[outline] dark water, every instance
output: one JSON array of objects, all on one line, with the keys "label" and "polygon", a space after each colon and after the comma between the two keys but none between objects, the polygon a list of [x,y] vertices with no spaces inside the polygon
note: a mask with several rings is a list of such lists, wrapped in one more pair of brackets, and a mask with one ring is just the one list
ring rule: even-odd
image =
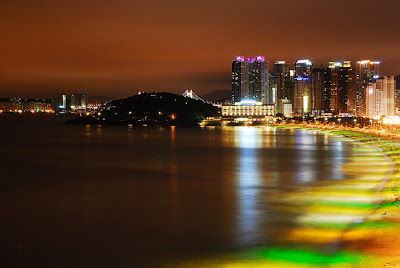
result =
[{"label": "dark water", "polygon": [[345,161],[352,145],[326,135],[302,130],[286,130],[266,127],[182,128],[147,128],[84,126],[61,125],[44,121],[20,120],[16,122],[4,119],[0,124],[0,173],[0,259],[1,267],[152,267],[182,259],[212,255],[276,242],[285,229],[294,224],[292,214],[278,210],[276,203],[286,192],[301,191],[323,180],[346,179],[338,170]]}]

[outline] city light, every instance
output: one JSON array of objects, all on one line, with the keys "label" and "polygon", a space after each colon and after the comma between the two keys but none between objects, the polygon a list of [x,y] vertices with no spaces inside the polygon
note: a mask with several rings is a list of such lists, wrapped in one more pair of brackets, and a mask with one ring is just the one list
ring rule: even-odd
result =
[{"label": "city light", "polygon": [[297,63],[300,64],[312,65],[312,62],[310,60],[306,59],[302,60],[298,60]]}]

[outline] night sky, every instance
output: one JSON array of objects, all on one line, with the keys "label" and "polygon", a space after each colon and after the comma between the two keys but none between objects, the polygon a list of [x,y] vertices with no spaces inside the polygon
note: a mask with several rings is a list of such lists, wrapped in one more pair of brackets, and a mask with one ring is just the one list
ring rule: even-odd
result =
[{"label": "night sky", "polygon": [[354,60],[368,58],[382,61],[380,73],[388,75],[400,75],[400,0],[365,1],[347,0],[289,0],[279,1],[232,0],[228,1],[152,0],[141,1],[127,0],[67,0],[56,0],[14,1],[2,0],[0,4],[0,97],[52,97],[60,93],[85,92],[90,95],[98,95],[114,97],[123,97],[134,94],[139,90],[152,91],[168,91],[180,93],[189,88],[200,94],[222,89],[230,89],[231,60],[237,55],[265,55],[270,62],[281,60],[293,61],[300,58],[309,58],[319,64],[332,60]]}]

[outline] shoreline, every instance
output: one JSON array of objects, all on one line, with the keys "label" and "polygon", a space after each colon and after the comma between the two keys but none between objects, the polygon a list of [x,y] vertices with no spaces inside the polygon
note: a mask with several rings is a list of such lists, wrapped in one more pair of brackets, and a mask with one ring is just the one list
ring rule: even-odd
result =
[{"label": "shoreline", "polygon": [[[400,169],[400,149],[399,134],[383,131],[367,129],[341,128],[336,129],[329,127],[321,126],[310,124],[292,124],[284,126],[276,126],[277,128],[298,129],[306,129],[326,132],[350,138],[358,142],[378,148],[386,158],[390,159],[393,169],[381,183],[378,187],[378,191],[382,197],[382,201],[379,206],[374,209],[372,213],[366,216],[364,222],[375,223],[379,222],[382,223],[382,228],[366,228],[362,233],[361,239],[350,242],[344,242],[344,248],[355,250],[366,253],[375,259],[372,263],[366,266],[365,264],[354,265],[354,267],[400,266],[400,239],[396,235],[400,230]],[[356,233],[356,230],[349,230],[349,235]]]},{"label": "shoreline", "polygon": [[[395,238],[400,229],[399,196],[395,194],[400,190],[400,173],[398,169],[400,161],[400,141],[395,148],[390,138],[360,131],[318,128],[311,125],[293,125],[276,125],[271,127],[325,132],[337,137],[339,142],[351,142],[355,145],[351,152],[348,160],[341,168],[342,173],[348,175],[355,175],[354,179],[342,180],[322,183],[314,186],[305,192],[284,195],[280,199],[280,209],[298,213],[296,219],[297,225],[287,230],[280,239],[282,241],[270,246],[261,246],[200,260],[190,260],[176,263],[173,267],[237,267],[342,267],[367,267],[400,266],[400,248],[395,247],[400,244],[400,238]],[[397,160],[393,153],[398,149],[399,153]]]}]

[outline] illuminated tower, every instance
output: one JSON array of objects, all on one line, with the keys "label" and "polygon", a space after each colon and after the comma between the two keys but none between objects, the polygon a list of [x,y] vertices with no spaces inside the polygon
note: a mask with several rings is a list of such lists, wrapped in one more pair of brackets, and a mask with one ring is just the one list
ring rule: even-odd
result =
[{"label": "illuminated tower", "polygon": [[251,98],[255,99],[259,101],[263,102],[263,104],[271,104],[273,100],[269,92],[269,65],[268,61],[265,61],[265,56],[257,56],[254,58],[249,58],[249,62],[252,67],[252,72],[249,80],[251,81],[252,85],[252,91]]},{"label": "illuminated tower", "polygon": [[264,56],[258,56],[250,58],[244,58],[244,56],[237,56],[232,64],[232,98],[233,102],[240,102],[241,100],[250,99],[259,101],[265,104],[270,103],[269,92],[269,71],[268,62],[266,61]]},{"label": "illuminated tower", "polygon": [[366,108],[366,116],[370,118],[385,116],[391,116],[395,115],[395,80],[393,76],[385,76],[383,77],[376,77],[375,82],[371,85],[367,85]]},{"label": "illuminated tower", "polygon": [[399,75],[395,77],[396,86],[395,91],[395,103],[396,115],[399,115],[400,113],[400,75]]},{"label": "illuminated tower", "polygon": [[331,85],[330,90],[330,108],[331,112],[336,113],[350,113],[355,114],[356,94],[356,87],[357,83],[356,74],[355,70],[351,66],[351,61],[344,61],[342,62],[329,62],[330,76],[330,81]]},{"label": "illuminated tower", "polygon": [[309,60],[305,59],[307,60],[298,60],[294,65],[295,76],[298,77],[310,77],[312,69],[313,69],[313,63]]},{"label": "illuminated tower", "polygon": [[235,102],[239,102],[242,100],[240,99],[244,99],[249,95],[248,93],[249,91],[248,86],[249,88],[248,81],[248,72],[249,74],[248,64],[245,60],[244,56],[237,56],[233,62],[232,63],[232,99],[233,103]]},{"label": "illuminated tower", "polygon": [[71,97],[71,111],[82,111],[86,110],[87,98],[88,97],[84,94],[72,94]]},{"label": "illuminated tower", "polygon": [[[324,103],[324,93],[326,78],[327,78],[326,73],[326,69],[328,68],[314,68],[312,71],[311,81],[312,85],[312,101],[313,105],[312,110],[316,112],[317,114],[315,115],[320,115],[321,112],[325,112]],[[330,100],[330,95],[329,98]]]},{"label": "illuminated tower", "polygon": [[293,105],[294,93],[294,71],[290,69],[290,65],[284,61],[277,61],[274,65],[273,74],[276,78],[276,86],[277,90],[276,95],[277,100],[287,98]]},{"label": "illuminated tower", "polygon": [[356,72],[357,76],[356,102],[356,112],[357,116],[366,116],[366,105],[367,87],[373,84],[375,78],[379,77],[378,67],[380,63],[379,61],[363,60],[357,62]]},{"label": "illuminated tower", "polygon": [[54,110],[57,112],[61,113],[65,113],[69,111],[69,105],[70,101],[69,101],[67,96],[66,94],[62,94],[57,97],[54,102],[55,105]]},{"label": "illuminated tower", "polygon": [[294,99],[294,109],[295,115],[303,116],[308,114],[312,112],[312,98],[311,83],[310,79],[313,67],[313,63],[309,60],[298,60],[294,65],[295,76]]}]

